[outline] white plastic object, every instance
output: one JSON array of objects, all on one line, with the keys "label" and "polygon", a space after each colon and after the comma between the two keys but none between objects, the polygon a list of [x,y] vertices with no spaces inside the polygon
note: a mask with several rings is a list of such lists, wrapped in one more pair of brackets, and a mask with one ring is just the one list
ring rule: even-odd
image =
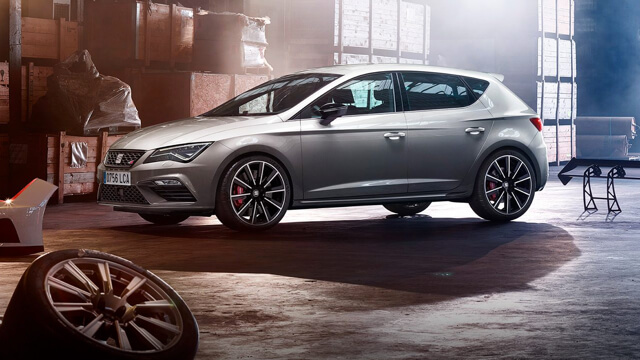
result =
[{"label": "white plastic object", "polygon": [[58,187],[41,179],[36,178],[12,198],[4,201],[0,200],[0,220],[1,228],[3,233],[0,233],[0,255],[24,255],[44,251],[43,237],[42,232],[43,218],[46,206],[49,199]]}]

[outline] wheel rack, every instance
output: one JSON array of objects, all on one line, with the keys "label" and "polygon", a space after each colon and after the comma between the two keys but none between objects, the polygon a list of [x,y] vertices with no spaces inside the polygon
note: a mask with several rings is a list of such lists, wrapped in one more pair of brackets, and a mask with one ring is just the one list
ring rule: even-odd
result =
[{"label": "wheel rack", "polygon": [[[640,180],[640,161],[634,160],[612,160],[590,159],[578,159],[574,158],[557,174],[564,186],[574,177],[583,179],[583,205],[585,211],[597,211],[598,209],[595,200],[607,200],[608,213],[621,213],[621,209],[615,189],[615,179],[636,180]],[[595,178],[607,178],[607,192],[606,197],[596,197],[592,191],[591,180]],[[609,169],[606,176],[603,176],[603,168]],[[627,174],[628,169],[631,173]]]}]

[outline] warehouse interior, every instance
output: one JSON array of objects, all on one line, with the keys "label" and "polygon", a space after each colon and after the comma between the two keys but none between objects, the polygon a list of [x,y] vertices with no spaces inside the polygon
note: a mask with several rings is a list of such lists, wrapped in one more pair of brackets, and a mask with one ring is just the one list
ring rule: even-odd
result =
[{"label": "warehouse interior", "polygon": [[[640,2],[632,0],[194,0],[0,0],[0,200],[0,263],[0,359],[473,359],[477,358],[530,359],[640,358],[637,315],[640,311],[639,214],[640,144],[637,140],[640,85]],[[464,146],[450,134],[457,125],[445,106],[414,112],[408,73],[455,75],[471,102],[456,107],[466,141],[479,138],[505,145]],[[344,87],[370,75],[376,84],[362,100],[355,89],[345,100],[300,110],[307,99],[328,90],[344,98]],[[509,221],[491,221],[473,203],[486,184],[484,200],[497,211],[503,199]],[[314,93],[301,88],[296,103],[276,113],[277,97],[292,84],[313,84]],[[372,152],[371,136],[380,130],[395,155],[399,144],[407,144],[406,159]],[[363,100],[370,111],[388,105],[385,96],[393,103],[391,113],[354,115]],[[229,108],[261,91],[270,91],[267,100]],[[400,185],[377,174],[399,170],[403,177]],[[531,184],[525,198],[510,192],[525,180]],[[461,173],[460,188],[447,185],[449,173]],[[207,208],[200,183],[215,188]],[[480,109],[492,115],[491,121],[472,114]],[[418,155],[411,153],[411,144],[423,141]],[[281,160],[270,144],[288,151]],[[263,228],[250,228],[258,218],[265,222]],[[523,106],[499,104],[509,98]],[[375,192],[395,186],[394,194]],[[251,112],[263,105],[272,112]],[[391,132],[399,120],[405,128]],[[516,178],[523,167],[530,175]]]}]

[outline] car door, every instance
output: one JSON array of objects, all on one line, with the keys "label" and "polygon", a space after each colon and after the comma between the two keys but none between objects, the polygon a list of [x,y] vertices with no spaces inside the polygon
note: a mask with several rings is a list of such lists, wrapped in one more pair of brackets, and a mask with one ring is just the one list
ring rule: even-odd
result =
[{"label": "car door", "polygon": [[[323,95],[301,114],[301,141],[302,147],[304,200],[313,199],[370,196],[407,193],[407,173],[406,120],[401,112],[396,111],[396,99],[399,95],[391,73],[374,73],[349,80]],[[318,109],[329,102],[348,106],[347,114],[336,119],[327,126],[321,125]]]},{"label": "car door", "polygon": [[490,132],[493,122],[491,114],[478,99],[488,85],[486,81],[474,79],[468,80],[477,80],[472,88],[460,77],[455,75],[421,72],[401,72],[400,77],[402,84],[403,100],[408,129],[408,192],[439,192],[451,190],[457,187],[465,177],[476,160]]}]

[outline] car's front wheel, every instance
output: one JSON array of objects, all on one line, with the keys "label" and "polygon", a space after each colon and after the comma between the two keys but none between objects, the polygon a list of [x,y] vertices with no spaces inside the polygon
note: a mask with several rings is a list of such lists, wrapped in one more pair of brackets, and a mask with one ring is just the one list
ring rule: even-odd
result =
[{"label": "car's front wheel", "polygon": [[145,220],[154,224],[161,225],[174,225],[182,222],[188,219],[190,215],[175,215],[165,214],[167,215],[161,214],[142,214],[142,213],[138,215]]},{"label": "car's front wheel", "polygon": [[401,216],[410,216],[415,215],[423,211],[430,206],[431,202],[421,202],[417,203],[412,203],[390,204],[384,204],[383,206],[388,210]]},{"label": "car's front wheel", "polygon": [[526,157],[518,151],[510,150],[502,150],[490,156],[482,165],[477,176],[474,192],[470,201],[470,206],[477,215],[487,220],[494,221],[511,221],[523,215],[529,208],[534,198],[536,179],[534,169]]},{"label": "car's front wheel", "polygon": [[260,231],[268,229],[279,223],[287,211],[291,194],[289,180],[283,167],[276,161],[266,156],[259,155],[239,159],[223,175],[216,197],[216,215],[223,224],[232,229],[240,231]]}]

